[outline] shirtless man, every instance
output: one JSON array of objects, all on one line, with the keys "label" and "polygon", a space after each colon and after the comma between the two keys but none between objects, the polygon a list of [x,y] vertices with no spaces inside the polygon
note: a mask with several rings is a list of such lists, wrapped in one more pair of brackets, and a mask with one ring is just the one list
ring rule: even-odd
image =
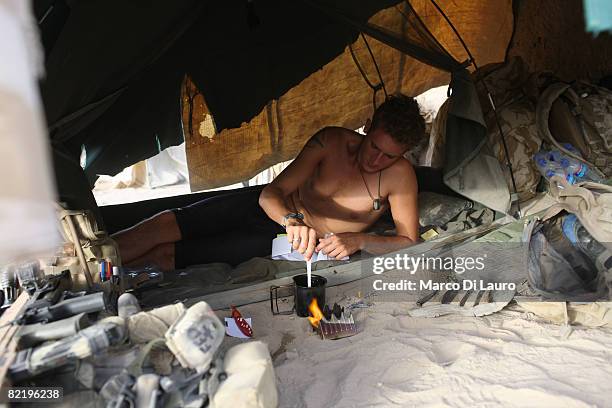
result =
[{"label": "shirtless man", "polygon": [[[379,107],[365,127],[366,137],[349,129],[334,127],[324,128],[311,138],[294,161],[271,183],[265,187],[221,194],[186,207],[163,212],[113,236],[119,245],[123,263],[131,267],[154,262],[166,271],[191,265],[214,262],[225,262],[234,265],[256,256],[269,256],[271,251],[271,240],[284,231],[294,247],[309,260],[315,250],[340,259],[362,249],[375,254],[388,252],[416,243],[418,235],[417,183],[414,170],[403,154],[410,148],[421,143],[425,133],[424,121],[414,98],[399,95],[391,97]],[[397,230],[396,236],[374,236],[364,232],[378,220],[389,207]]]},{"label": "shirtless man", "polygon": [[[416,101],[403,95],[391,98],[377,109],[372,120],[366,123],[366,136],[347,129],[334,127],[322,129],[310,139],[292,164],[261,192],[259,203],[271,219],[285,225],[288,239],[293,244],[293,248],[304,254],[306,259],[310,258],[314,251],[322,251],[329,256],[340,259],[361,250],[373,253],[386,253],[415,243],[418,238],[417,182],[412,165],[402,156],[411,147],[420,143],[424,135],[424,122],[420,115]],[[390,207],[396,228],[397,236],[377,236],[364,233]]]}]

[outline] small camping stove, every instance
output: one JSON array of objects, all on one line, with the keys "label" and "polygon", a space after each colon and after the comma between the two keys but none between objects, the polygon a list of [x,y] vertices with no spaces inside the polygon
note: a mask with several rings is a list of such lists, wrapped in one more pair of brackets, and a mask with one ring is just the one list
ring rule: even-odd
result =
[{"label": "small camping stove", "polygon": [[313,329],[320,335],[322,339],[328,339],[333,340],[353,336],[361,331],[356,323],[351,311],[346,311],[336,303],[331,310],[327,304],[323,310],[321,319],[318,321],[318,325],[315,328],[315,324],[311,319],[311,324],[313,324]]}]

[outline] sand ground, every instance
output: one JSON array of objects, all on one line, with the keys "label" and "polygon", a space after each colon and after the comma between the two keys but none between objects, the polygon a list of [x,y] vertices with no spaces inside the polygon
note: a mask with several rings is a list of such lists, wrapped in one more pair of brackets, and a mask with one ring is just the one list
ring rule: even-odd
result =
[{"label": "sand ground", "polygon": [[[272,316],[267,302],[240,307],[242,314],[253,318],[255,338],[267,343],[272,354],[276,373],[280,407],[485,407],[494,406],[517,407],[571,407],[610,406],[612,399],[612,329],[567,327],[547,323],[514,305],[490,316],[478,318],[448,316],[430,319],[410,317],[406,312],[415,304],[392,302],[374,302],[366,311],[365,328],[359,335],[339,340],[322,340],[309,328],[307,320],[293,316]],[[228,339],[231,344],[242,340]]]}]

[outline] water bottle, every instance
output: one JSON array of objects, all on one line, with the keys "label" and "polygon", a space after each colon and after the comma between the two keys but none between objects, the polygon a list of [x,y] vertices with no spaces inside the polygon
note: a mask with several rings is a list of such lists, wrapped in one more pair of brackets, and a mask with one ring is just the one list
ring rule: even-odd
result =
[{"label": "water bottle", "polygon": [[585,164],[573,158],[566,157],[561,160],[561,165],[566,173],[567,174],[572,174],[575,178],[577,182],[586,181],[603,182],[600,176]]},{"label": "water bottle", "polygon": [[[585,181],[589,181],[602,182],[601,177],[584,163],[578,160],[568,156],[557,150],[551,150],[547,156],[548,160],[559,164],[568,178],[565,178],[572,184],[576,182]],[[562,144],[565,148],[581,157],[581,154],[569,143]]]},{"label": "water bottle", "polygon": [[540,151],[534,155],[534,160],[536,164],[538,171],[548,180],[552,177],[556,175],[566,179],[571,185],[574,181],[574,177],[571,175],[567,175],[566,173],[559,163],[551,159],[550,152],[544,151]]},{"label": "water bottle", "polygon": [[601,243],[594,239],[574,214],[569,214],[563,218],[562,225],[563,232],[567,239],[577,248],[594,262],[595,262],[606,249]]}]

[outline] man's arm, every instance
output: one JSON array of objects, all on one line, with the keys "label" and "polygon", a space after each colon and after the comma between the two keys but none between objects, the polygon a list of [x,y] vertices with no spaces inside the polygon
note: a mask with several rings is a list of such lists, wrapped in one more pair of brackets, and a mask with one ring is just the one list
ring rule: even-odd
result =
[{"label": "man's arm", "polygon": [[[293,208],[289,208],[286,203],[289,195],[298,189],[314,172],[319,163],[323,160],[331,142],[329,135],[329,128],[324,128],[311,137],[295,160],[268,185],[263,189],[259,199],[260,206],[272,220],[280,224],[284,223],[284,216],[296,210]],[[286,227],[288,240],[293,243],[293,248],[299,250],[308,259],[312,256],[316,242],[316,231],[299,220],[289,219]]]},{"label": "man's arm", "polygon": [[396,236],[387,236],[365,235],[362,249],[373,254],[382,254],[394,251],[408,246],[418,242],[418,233],[419,229],[418,214],[418,187],[415,172],[411,165],[407,164],[405,174],[397,178],[398,182],[393,185],[388,198],[390,204],[392,216],[396,227]]}]

